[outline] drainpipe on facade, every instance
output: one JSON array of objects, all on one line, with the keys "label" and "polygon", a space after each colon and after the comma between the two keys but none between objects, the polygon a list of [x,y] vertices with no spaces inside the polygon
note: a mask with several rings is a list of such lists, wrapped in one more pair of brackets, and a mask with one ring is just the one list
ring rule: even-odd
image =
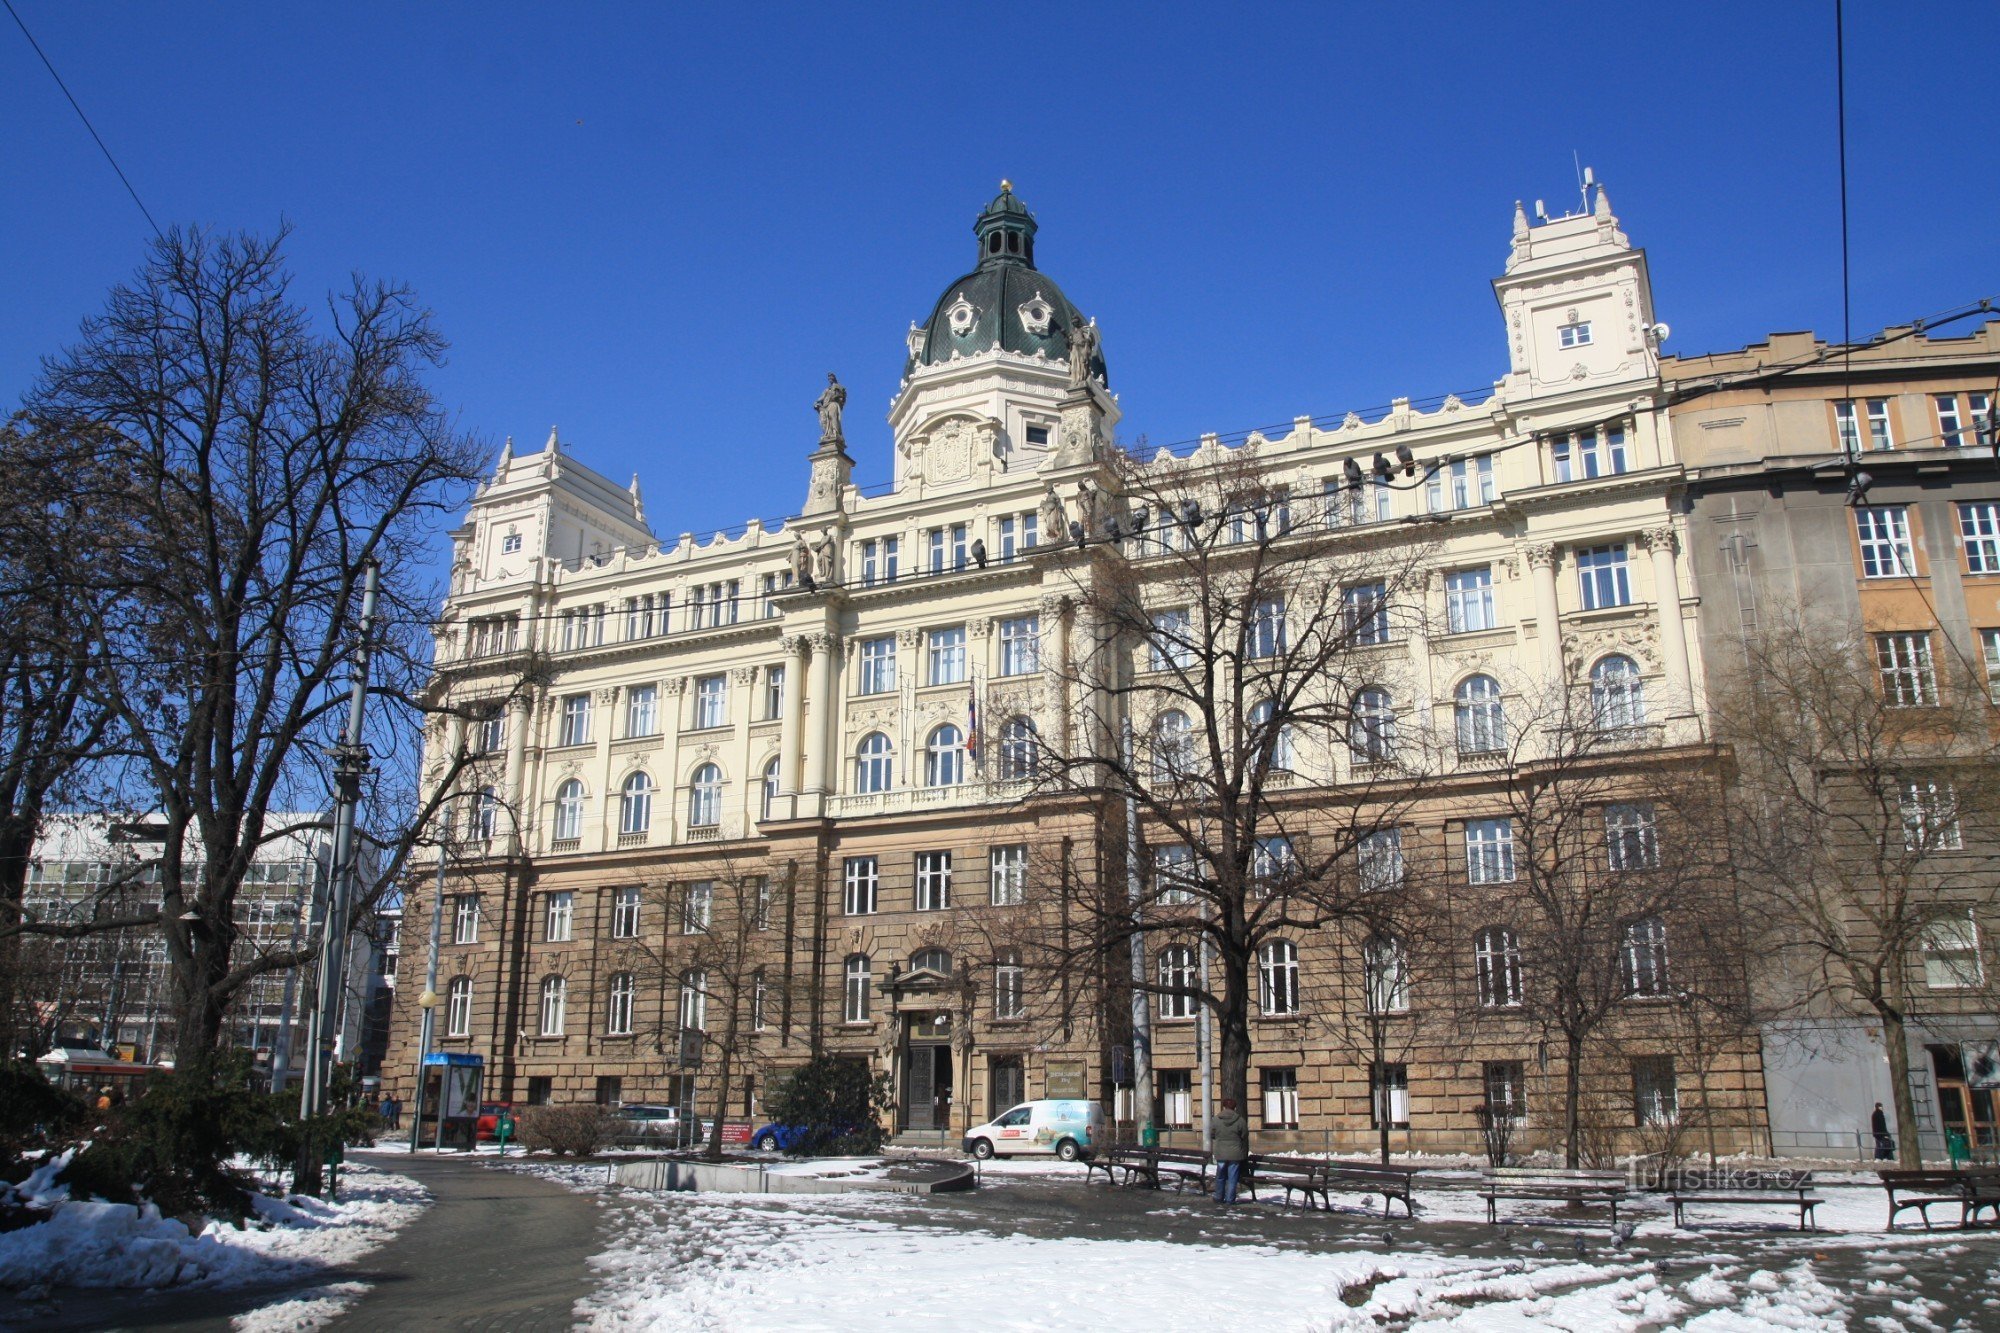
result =
[{"label": "drainpipe on facade", "polygon": [[1151,1073],[1150,1002],[1145,990],[1146,954],[1143,932],[1137,929],[1142,909],[1143,883],[1139,865],[1140,839],[1136,798],[1131,790],[1130,775],[1135,771],[1133,727],[1129,715],[1122,720],[1122,753],[1125,775],[1126,870],[1128,898],[1134,918],[1130,942],[1131,948],[1134,1120],[1139,1142],[1149,1145],[1157,1141]]}]

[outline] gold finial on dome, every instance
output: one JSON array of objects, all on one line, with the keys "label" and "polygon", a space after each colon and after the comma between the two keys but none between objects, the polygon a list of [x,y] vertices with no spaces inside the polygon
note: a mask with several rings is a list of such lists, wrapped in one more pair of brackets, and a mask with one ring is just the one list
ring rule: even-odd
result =
[{"label": "gold finial on dome", "polygon": [[1003,179],[1000,183],[1000,187],[1004,193],[1011,193],[1011,180]]}]

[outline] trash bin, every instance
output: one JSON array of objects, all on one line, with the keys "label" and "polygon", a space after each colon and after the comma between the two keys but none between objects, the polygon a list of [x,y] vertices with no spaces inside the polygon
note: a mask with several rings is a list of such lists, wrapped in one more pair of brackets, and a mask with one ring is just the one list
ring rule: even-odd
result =
[{"label": "trash bin", "polygon": [[1966,1133],[1962,1130],[1953,1129],[1946,1132],[1946,1144],[1948,1156],[1954,1169],[1961,1167],[1970,1159],[1970,1147]]}]

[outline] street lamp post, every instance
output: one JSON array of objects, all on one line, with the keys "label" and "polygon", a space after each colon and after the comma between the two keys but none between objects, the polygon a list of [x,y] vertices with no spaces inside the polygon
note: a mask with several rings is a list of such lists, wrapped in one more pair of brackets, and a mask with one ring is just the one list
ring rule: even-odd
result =
[{"label": "street lamp post", "polygon": [[426,1063],[433,1041],[442,918],[447,861],[445,846],[440,841],[429,934],[425,988],[417,999],[421,1014],[411,1132],[411,1151],[416,1152],[420,1146],[420,1127],[426,1088]]}]

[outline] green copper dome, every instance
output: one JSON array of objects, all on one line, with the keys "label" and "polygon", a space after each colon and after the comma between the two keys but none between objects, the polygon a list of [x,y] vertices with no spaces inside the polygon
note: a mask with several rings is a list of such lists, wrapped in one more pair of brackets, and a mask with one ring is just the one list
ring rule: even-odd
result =
[{"label": "green copper dome", "polygon": [[[911,334],[911,356],[904,375],[916,368],[999,349],[1067,364],[1071,321],[1082,317],[1060,288],[1034,265],[1035,219],[1003,180],[1001,191],[978,216],[973,227],[978,240],[977,268],[947,286],[926,321]],[[1101,357],[1095,370],[1100,378],[1105,377]]]}]

